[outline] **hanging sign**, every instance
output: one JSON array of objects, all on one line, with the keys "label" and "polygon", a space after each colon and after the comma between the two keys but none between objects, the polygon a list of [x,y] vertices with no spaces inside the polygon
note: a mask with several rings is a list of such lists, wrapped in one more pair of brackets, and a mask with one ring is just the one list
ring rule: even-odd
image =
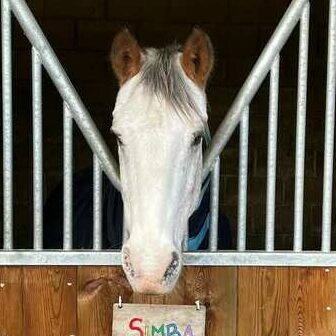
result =
[{"label": "hanging sign", "polygon": [[112,335],[115,336],[205,336],[205,320],[206,310],[204,306],[197,306],[169,305],[139,304],[123,304],[122,306],[115,304],[113,308],[113,328]]}]

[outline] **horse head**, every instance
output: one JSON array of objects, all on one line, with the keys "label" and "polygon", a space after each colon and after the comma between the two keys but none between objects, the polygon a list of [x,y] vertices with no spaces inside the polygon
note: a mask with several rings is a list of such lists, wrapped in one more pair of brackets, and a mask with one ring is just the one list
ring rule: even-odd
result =
[{"label": "horse head", "polygon": [[162,49],[142,49],[127,29],[122,30],[114,39],[111,52],[111,64],[120,85],[113,113],[113,123],[111,129],[117,138],[120,168],[121,191],[124,204],[124,235],[122,253],[122,264],[127,278],[135,291],[146,293],[165,293],[172,290],[181,272],[183,244],[189,217],[197,206],[202,182],[202,141],[207,129],[207,108],[205,86],[213,65],[213,49],[208,36],[201,30],[195,28],[182,47],[175,44]]}]

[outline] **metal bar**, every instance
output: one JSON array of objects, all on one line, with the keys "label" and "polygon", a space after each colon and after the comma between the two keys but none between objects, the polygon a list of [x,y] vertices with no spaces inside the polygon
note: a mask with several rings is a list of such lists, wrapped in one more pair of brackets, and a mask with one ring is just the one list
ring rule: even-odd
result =
[{"label": "metal bar", "polygon": [[13,248],[13,133],[12,110],[12,69],[11,18],[10,4],[8,0],[1,0],[1,23],[2,45],[2,96],[3,118],[3,248],[8,250]]},{"label": "metal bar", "polygon": [[305,139],[306,117],[307,84],[308,62],[309,25],[309,3],[307,3],[304,9],[301,20],[300,25],[299,63],[298,78],[297,116],[296,137],[296,148],[295,171],[295,188],[294,211],[294,241],[293,248],[295,252],[302,251],[303,239],[303,212],[304,190],[304,174],[305,152]]},{"label": "metal bar", "polygon": [[308,0],[293,0],[276,29],[253,68],[226,115],[225,119],[221,122],[209,147],[206,151],[204,156],[203,171],[203,178],[204,180],[212,168],[215,158],[220,155],[220,154],[240,121],[242,110],[245,106],[248,106],[267,74],[276,56],[277,56],[290,35],[299,20],[304,7],[308,2]]},{"label": "metal bar", "polygon": [[279,84],[279,56],[277,56],[272,66],[271,71],[270,78],[269,109],[268,132],[268,144],[267,167],[267,191],[266,214],[266,230],[265,247],[266,251],[274,251],[274,238],[275,216],[275,206],[276,184],[276,177],[277,135],[278,113]]},{"label": "metal bar", "polygon": [[240,251],[244,251],[246,248],[246,226],[247,204],[247,188],[248,166],[248,148],[249,126],[249,108],[248,106],[244,108],[240,124],[239,156],[239,170],[238,193],[238,221],[237,244],[237,249]]},{"label": "metal bar", "polygon": [[[290,266],[295,267],[300,266],[305,267],[312,267],[316,266],[323,267],[336,267],[336,252],[325,253],[316,251],[296,253],[292,251],[270,252],[243,252],[219,251],[217,252],[189,252],[183,254],[183,264],[186,266],[271,266],[286,267]],[[85,250],[61,251],[55,251],[47,250],[42,252],[31,250],[24,251],[20,250],[15,251],[0,251],[0,266],[9,265],[13,266],[30,265],[48,266],[52,265],[77,266],[113,266],[121,264],[121,253],[118,251],[89,251]]]},{"label": "metal bar", "polygon": [[325,131],[325,142],[324,165],[323,194],[322,232],[322,251],[326,252],[330,251],[331,245],[331,230],[332,208],[332,195],[333,173],[334,140],[335,116],[335,98],[336,76],[336,0],[330,0],[329,17],[328,55],[327,68],[327,81],[326,104]]},{"label": "metal bar", "polygon": [[98,157],[94,153],[93,160],[93,216],[94,214],[93,221],[93,250],[102,250],[102,172],[100,164]]},{"label": "metal bar", "polygon": [[73,208],[73,185],[72,187],[73,179],[73,139],[72,120],[72,116],[68,106],[64,101],[63,135],[64,146],[63,159],[63,191],[64,195],[63,208],[64,227],[63,232],[63,250],[72,250],[72,240]]},{"label": "metal bar", "polygon": [[24,0],[9,0],[12,8],[12,10],[30,42],[40,54],[40,57],[45,68],[64,101],[66,101],[71,111],[72,115],[92,150],[98,157],[105,172],[116,188],[120,191],[120,185],[118,167],[116,162],[84,105],[51,47],[31,12],[29,8]]},{"label": "metal bar", "polygon": [[188,251],[189,234],[189,229],[187,226],[187,231],[184,236],[183,241],[183,251],[186,252]]},{"label": "metal bar", "polygon": [[32,51],[32,79],[33,123],[33,187],[34,209],[34,249],[43,249],[43,181],[42,150],[42,140],[43,142],[42,133],[42,67],[38,53],[33,46]]},{"label": "metal bar", "polygon": [[210,196],[210,220],[209,243],[209,251],[217,251],[218,233],[218,223],[219,201],[219,195],[220,173],[220,158],[217,158],[213,170],[211,174],[210,191],[211,189]]},{"label": "metal bar", "polygon": [[316,266],[323,267],[329,267],[336,266],[336,252],[325,253],[316,251],[302,252],[297,253],[292,251],[270,252],[254,251],[249,253],[245,252],[218,251],[218,252],[205,252],[198,253],[196,252],[184,253],[183,258],[184,265],[189,266],[262,266],[285,267],[291,266],[295,267],[299,266],[304,267],[312,267]]}]

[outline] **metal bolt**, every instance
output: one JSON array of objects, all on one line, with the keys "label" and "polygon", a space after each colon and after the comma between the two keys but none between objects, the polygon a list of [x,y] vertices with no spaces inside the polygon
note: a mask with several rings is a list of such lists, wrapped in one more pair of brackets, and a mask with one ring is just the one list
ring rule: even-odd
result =
[{"label": "metal bolt", "polygon": [[[74,284],[71,282],[67,282],[68,287],[69,286],[72,286]],[[71,335],[69,336],[73,336],[75,335]]]},{"label": "metal bolt", "polygon": [[331,311],[333,309],[329,306],[327,306],[326,309],[327,311]]},{"label": "metal bolt", "polygon": [[331,271],[329,270],[331,269],[327,268],[326,267],[325,272],[329,273]]},{"label": "metal bolt", "polygon": [[0,283],[0,287],[3,288],[5,287],[5,283]]},{"label": "metal bolt", "polygon": [[195,300],[196,310],[200,310],[200,302],[198,299],[196,302]]}]

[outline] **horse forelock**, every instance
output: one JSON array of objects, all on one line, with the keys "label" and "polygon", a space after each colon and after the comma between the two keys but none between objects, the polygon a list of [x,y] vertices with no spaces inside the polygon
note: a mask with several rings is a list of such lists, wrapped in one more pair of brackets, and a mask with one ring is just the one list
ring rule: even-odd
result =
[{"label": "horse forelock", "polygon": [[176,44],[173,44],[161,49],[149,48],[145,50],[145,59],[141,73],[141,80],[150,91],[150,92],[158,97],[162,98],[171,105],[180,118],[186,121],[192,120],[195,116],[195,114],[202,119],[202,113],[197,103],[196,103],[190,88],[186,81],[186,75],[183,74],[183,70],[176,61],[177,56],[180,51],[180,46]]}]

